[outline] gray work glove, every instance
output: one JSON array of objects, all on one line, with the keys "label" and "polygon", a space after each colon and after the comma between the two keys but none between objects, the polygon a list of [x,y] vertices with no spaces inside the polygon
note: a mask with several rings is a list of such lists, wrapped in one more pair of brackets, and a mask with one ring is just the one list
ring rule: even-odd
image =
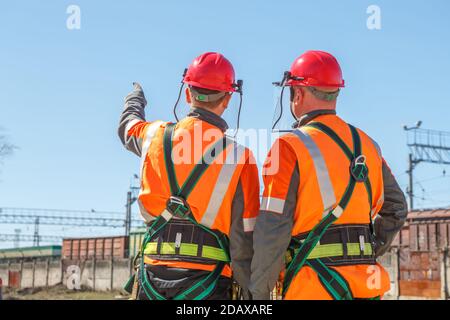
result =
[{"label": "gray work glove", "polygon": [[139,102],[142,107],[144,107],[147,105],[147,101],[144,94],[143,90],[140,84],[136,82],[133,82],[133,91],[127,95],[127,96],[125,99],[125,103],[127,103],[133,101]]}]

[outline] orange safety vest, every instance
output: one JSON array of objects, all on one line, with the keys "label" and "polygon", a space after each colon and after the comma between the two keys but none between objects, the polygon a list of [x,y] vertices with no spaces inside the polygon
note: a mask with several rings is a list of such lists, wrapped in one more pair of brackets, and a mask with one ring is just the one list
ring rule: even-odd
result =
[{"label": "orange safety vest", "polygon": [[[229,237],[230,233],[232,204],[235,193],[240,179],[253,180],[254,176],[241,174],[245,164],[250,162],[253,157],[250,150],[231,140],[223,151],[212,162],[198,181],[187,199],[189,206],[196,221],[209,229],[217,230]],[[166,167],[163,142],[164,132],[167,123],[160,121],[153,122],[144,126],[135,125],[142,122],[137,121],[130,124],[128,134],[133,136],[142,137],[141,178],[141,188],[138,199],[141,214],[147,224],[151,224],[154,219],[163,213],[166,208],[167,201],[172,194]],[[223,132],[208,122],[191,117],[187,117],[176,124],[172,140],[172,147],[175,176],[180,186],[185,182],[197,163],[208,149],[216,142],[224,138]],[[171,267],[212,271],[215,266],[211,264],[200,263],[178,260],[161,260],[145,256],[145,264],[160,265]],[[243,225],[245,231],[252,231],[258,211],[251,208],[244,208]],[[223,270],[222,275],[231,277],[231,269],[228,263]]]},{"label": "orange safety vest", "polygon": [[[353,227],[369,225],[381,208],[383,201],[382,157],[378,147],[374,141],[361,130],[357,129],[361,144],[361,153],[365,156],[372,196],[370,206],[368,199],[368,193],[363,183],[356,183],[350,199],[344,210],[340,213],[337,205],[345,193],[351,178],[350,169],[350,161],[339,145],[327,134],[312,125],[318,123],[325,125],[337,134],[340,139],[352,150],[354,146],[351,131],[348,124],[335,115],[320,115],[305,126],[298,128],[296,132],[285,135],[279,138],[285,141],[295,153],[300,174],[300,184],[298,189],[296,206],[292,231],[292,237],[307,234],[318,225],[327,213],[334,209],[339,217],[331,226],[329,230],[348,230]],[[358,257],[354,256],[354,263],[334,263],[329,266],[332,272],[336,272],[343,278],[351,292],[352,297],[359,298],[369,298],[380,297],[389,289],[390,283],[388,274],[380,264],[374,262],[365,264],[358,264]],[[333,299],[323,284],[323,280],[311,266],[305,265],[296,273],[284,295],[284,299]],[[352,251],[361,251],[361,255],[366,255],[368,251],[373,256],[372,244],[366,234],[344,248],[341,243],[324,245],[319,241],[315,249],[310,255],[321,256],[321,250],[332,250],[343,251],[350,256]],[[282,212],[285,199],[275,197],[272,193],[270,197],[264,196],[260,209],[276,212]],[[283,158],[283,149],[279,153]]]}]

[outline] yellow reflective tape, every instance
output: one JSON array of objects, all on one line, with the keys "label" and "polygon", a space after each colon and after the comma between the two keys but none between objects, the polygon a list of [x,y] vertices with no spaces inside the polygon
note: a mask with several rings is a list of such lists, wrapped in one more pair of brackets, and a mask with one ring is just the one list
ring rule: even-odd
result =
[{"label": "yellow reflective tape", "polygon": [[[203,246],[202,251],[202,257],[204,258],[222,261],[228,261],[226,253],[222,249],[209,246]],[[181,243],[180,248],[180,255],[191,256],[197,257],[198,248],[198,244]],[[175,255],[175,243],[169,243],[165,242],[161,244],[161,249],[160,254],[167,255]],[[153,242],[147,244],[144,250],[144,255],[153,255],[157,254],[157,243]]]},{"label": "yellow reflective tape", "polygon": [[[349,255],[360,255],[360,251],[361,251],[359,243],[347,243],[348,256]],[[365,243],[363,253],[364,251],[364,255],[372,255],[372,244],[370,243]]]},{"label": "yellow reflective tape", "polygon": [[196,244],[191,244],[181,243],[180,248],[180,254],[183,255],[193,256],[197,256],[198,249],[198,245]]},{"label": "yellow reflective tape", "polygon": [[[312,259],[332,257],[336,257],[343,256],[344,254],[343,248],[341,243],[334,243],[336,244],[315,245],[317,246],[313,249],[307,259]],[[347,243],[347,256],[360,256],[361,252],[359,243]],[[372,243],[365,243],[364,255],[372,255]]]},{"label": "yellow reflective tape", "polygon": [[343,249],[342,244],[338,243],[336,244],[318,245],[313,249],[308,257],[308,259],[314,259],[327,257],[338,256],[343,256]]}]

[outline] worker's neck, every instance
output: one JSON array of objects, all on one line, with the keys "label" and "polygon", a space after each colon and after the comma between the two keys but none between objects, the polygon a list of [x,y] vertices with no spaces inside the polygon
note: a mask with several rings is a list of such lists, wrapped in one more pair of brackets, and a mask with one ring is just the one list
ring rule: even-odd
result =
[{"label": "worker's neck", "polygon": [[311,111],[300,116],[293,126],[294,128],[302,126],[308,123],[318,116],[323,115],[330,114],[335,115],[337,110],[329,108],[331,109],[316,109]]},{"label": "worker's neck", "polygon": [[223,131],[224,132],[228,129],[228,125],[226,121],[218,114],[210,110],[205,109],[200,107],[192,106],[191,107],[190,111],[187,116],[189,117],[194,117],[207,122],[217,127]]}]

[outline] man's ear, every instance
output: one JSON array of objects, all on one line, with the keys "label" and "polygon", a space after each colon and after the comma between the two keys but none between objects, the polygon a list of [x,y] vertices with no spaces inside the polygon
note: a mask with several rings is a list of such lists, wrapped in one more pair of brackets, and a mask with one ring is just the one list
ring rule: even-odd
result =
[{"label": "man's ear", "polygon": [[225,110],[228,106],[232,96],[231,94],[227,94],[223,99],[222,104],[222,105]]},{"label": "man's ear", "polygon": [[189,105],[190,104],[192,103],[192,99],[190,89],[188,88],[185,89],[186,101]]},{"label": "man's ear", "polygon": [[296,118],[299,116],[296,114],[300,112],[300,110],[303,98],[303,93],[301,90],[302,88],[297,87],[293,87],[293,95],[291,103],[291,111],[294,115],[295,119]]},{"label": "man's ear", "polygon": [[294,102],[296,106],[300,106],[303,99],[303,93],[302,88],[295,88]]}]

